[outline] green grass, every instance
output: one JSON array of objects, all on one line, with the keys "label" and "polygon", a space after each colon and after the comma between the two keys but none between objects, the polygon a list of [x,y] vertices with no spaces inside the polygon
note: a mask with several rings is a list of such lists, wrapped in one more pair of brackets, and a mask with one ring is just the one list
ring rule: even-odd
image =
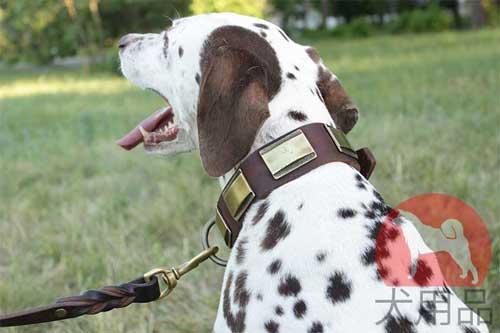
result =
[{"label": "green grass", "polygon": [[[126,281],[156,266],[179,264],[199,250],[199,229],[211,214],[218,194],[218,183],[204,174],[196,153],[168,159],[147,156],[141,149],[127,154],[113,142],[163,103],[156,95],[134,88],[122,78],[106,74],[85,75],[75,71],[47,70],[14,72],[3,68],[0,72],[0,312],[4,313],[53,301],[55,297],[76,293],[94,287]],[[500,30],[377,38],[353,41],[321,40],[313,43],[329,66],[340,78],[361,109],[360,121],[349,137],[357,146],[369,145],[379,162],[372,181],[390,203],[395,204],[413,195],[431,192],[442,192],[454,195],[472,205],[487,223],[493,244],[493,259],[485,286],[489,305],[496,314],[500,308],[499,208],[500,104]],[[209,332],[216,313],[223,270],[211,264],[205,264],[181,281],[176,291],[167,300],[147,305],[138,305],[93,317],[8,331],[13,332]],[[495,329],[500,330],[500,321],[496,318]]]}]

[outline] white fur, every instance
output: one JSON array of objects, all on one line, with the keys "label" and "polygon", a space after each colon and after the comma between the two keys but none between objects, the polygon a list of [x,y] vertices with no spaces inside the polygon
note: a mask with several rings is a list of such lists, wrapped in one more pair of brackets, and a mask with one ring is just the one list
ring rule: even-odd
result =
[{"label": "white fur", "polygon": [[[371,243],[367,236],[367,226],[371,222],[361,214],[349,220],[338,219],[336,215],[339,208],[350,207],[362,212],[362,204],[368,205],[373,199],[372,186],[367,184],[368,190],[362,191],[356,188],[354,178],[357,171],[342,163],[332,163],[320,167],[304,176],[273,191],[268,199],[269,209],[261,222],[254,226],[251,221],[259,206],[254,204],[247,214],[242,229],[234,248],[238,248],[240,240],[247,239],[247,256],[241,265],[236,264],[236,251],[232,251],[226,271],[225,286],[228,272],[249,271],[248,288],[253,296],[248,306],[247,332],[265,332],[264,323],[272,318],[280,324],[280,332],[306,332],[315,320],[324,323],[324,332],[385,332],[384,323],[376,324],[389,312],[390,304],[376,303],[377,300],[390,300],[392,288],[375,278],[376,266],[365,267],[360,260],[360,256]],[[287,220],[291,225],[291,233],[271,251],[265,252],[261,250],[260,243],[266,233],[267,221],[280,209],[286,212]],[[348,302],[332,305],[325,297],[326,280],[332,271],[340,268],[352,281],[352,296]],[[450,325],[439,325],[447,320],[444,314],[436,314],[437,326],[427,325],[423,319],[415,328],[417,332],[462,332],[458,324],[458,309],[467,307],[453,292],[450,296]],[[299,277],[302,289],[297,298],[280,296],[277,290],[281,275],[270,275],[266,270],[269,264],[279,257],[283,262],[281,273],[289,272]],[[418,308],[420,304],[421,290],[443,290],[439,287],[396,287],[396,299],[410,299],[412,303],[398,303],[398,309],[414,322],[419,318]],[[401,226],[408,244],[423,244],[422,253],[429,251],[417,231],[407,219]],[[308,306],[308,311],[304,319],[297,319],[292,312],[293,303],[302,298]],[[230,332],[222,313],[223,294],[222,294],[214,332]],[[286,314],[280,318],[273,313],[275,305],[282,305]],[[317,252],[327,252],[325,262],[319,264],[315,258]],[[480,332],[489,332],[485,324],[479,326]],[[263,294],[262,302],[255,299],[257,294]],[[443,310],[447,305],[438,303],[437,308]],[[433,299],[424,293],[424,300]],[[478,321],[478,316],[474,314],[474,321]],[[302,209],[298,210],[299,204],[303,204]],[[405,296],[401,290],[410,294]]]},{"label": "white fur", "polygon": [[[253,204],[247,214],[235,248],[244,240],[246,252],[243,262],[237,263],[235,250],[231,252],[225,276],[219,309],[214,328],[216,333],[231,332],[224,314],[224,291],[229,274],[248,273],[246,287],[250,296],[248,304],[245,308],[245,332],[266,332],[266,323],[272,319],[279,324],[279,332],[308,332],[313,322],[320,321],[325,332],[385,332],[384,323],[377,325],[389,309],[389,305],[377,304],[375,300],[390,300],[392,289],[376,278],[376,265],[363,265],[361,258],[363,251],[374,242],[367,237],[367,226],[374,222],[363,216],[362,209],[374,201],[373,187],[366,181],[366,190],[357,189],[355,179],[357,171],[343,163],[332,163],[323,166],[273,191],[268,198],[269,208],[261,221],[254,226],[251,221],[258,209],[259,204]],[[209,34],[217,28],[226,25],[236,25],[259,33],[261,29],[253,25],[258,22],[268,24],[267,39],[276,52],[282,70],[283,80],[280,91],[269,104],[270,115],[258,133],[252,151],[277,137],[309,122],[334,123],[325,106],[310,90],[316,88],[318,65],[311,60],[305,51],[307,47],[284,39],[275,25],[259,19],[227,13],[202,15],[175,20],[172,28],[159,34],[147,34],[140,48],[137,42],[120,52],[122,71],[127,78],[140,87],[154,89],[167,97],[174,110],[176,122],[185,132],[184,143],[171,149],[161,148],[154,151],[161,154],[184,151],[198,147],[196,116],[199,87],[195,81],[196,74],[200,73],[200,52]],[[352,291],[348,301],[332,304],[325,296],[328,277],[336,270],[342,270],[352,283]],[[279,210],[283,211],[291,233],[268,252],[259,245],[266,236],[269,221]],[[465,306],[453,292],[451,298],[451,324],[446,326],[439,325],[440,315],[436,326],[427,325],[423,320],[415,329],[419,332],[462,332],[457,323],[457,309]],[[412,304],[398,304],[400,311],[412,321],[417,320],[421,288],[403,288],[409,294]],[[297,297],[285,297],[277,292],[280,281],[289,272],[300,280],[301,290]],[[408,243],[422,252],[428,249],[411,222],[405,222],[403,229]],[[300,299],[304,300],[308,310],[303,318],[297,318],[293,312],[293,304]],[[298,123],[285,114],[291,109],[300,110],[308,116],[308,122]],[[337,216],[340,208],[352,208],[359,212],[354,218],[342,219]],[[269,264],[278,257],[283,263],[279,273],[272,275],[267,271]],[[234,280],[228,288],[233,315],[241,308],[234,298]],[[169,45],[166,58],[163,54],[164,33],[168,35]],[[326,260],[320,264],[315,258],[320,250],[326,253]],[[284,314],[278,317],[274,312],[277,305],[283,306]],[[293,72],[298,80],[287,80],[286,72]],[[184,49],[184,56],[179,59],[178,46]],[[397,298],[402,298],[401,288],[397,288]],[[481,332],[488,332],[484,324],[480,326]],[[293,71],[294,66],[299,66],[300,72]],[[222,186],[228,177],[221,177]]]}]

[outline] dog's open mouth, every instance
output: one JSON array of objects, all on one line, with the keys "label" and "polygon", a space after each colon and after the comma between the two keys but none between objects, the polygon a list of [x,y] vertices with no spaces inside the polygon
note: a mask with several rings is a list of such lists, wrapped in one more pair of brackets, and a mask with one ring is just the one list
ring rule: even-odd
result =
[{"label": "dog's open mouth", "polygon": [[[175,121],[173,110],[171,106],[160,109],[145,119],[127,134],[117,141],[117,144],[127,150],[131,150],[143,141],[146,148],[152,149],[164,142],[170,142],[176,140],[179,132],[179,128]],[[168,100],[162,96],[164,100],[168,103]]]}]

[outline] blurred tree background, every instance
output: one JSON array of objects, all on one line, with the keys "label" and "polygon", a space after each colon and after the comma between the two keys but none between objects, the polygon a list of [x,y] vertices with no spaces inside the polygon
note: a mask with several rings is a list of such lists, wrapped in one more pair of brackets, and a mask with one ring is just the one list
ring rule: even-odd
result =
[{"label": "blurred tree background", "polygon": [[277,23],[295,37],[302,35],[318,37],[322,35],[342,37],[362,37],[380,33],[413,33],[478,27],[486,25],[499,25],[499,0],[274,0],[51,0],[0,0],[0,61],[9,63],[20,62],[46,64],[58,59],[75,56],[86,64],[100,64],[108,62],[116,69],[113,59],[114,51],[109,51],[119,37],[128,32],[142,32],[157,31],[168,25],[170,20],[182,16],[210,12],[230,11],[269,19]]},{"label": "blurred tree background", "polygon": [[193,14],[199,14],[213,12],[232,12],[239,13],[251,16],[262,17],[264,16],[264,11],[266,7],[266,0],[240,1],[242,0],[193,0],[190,8]]}]

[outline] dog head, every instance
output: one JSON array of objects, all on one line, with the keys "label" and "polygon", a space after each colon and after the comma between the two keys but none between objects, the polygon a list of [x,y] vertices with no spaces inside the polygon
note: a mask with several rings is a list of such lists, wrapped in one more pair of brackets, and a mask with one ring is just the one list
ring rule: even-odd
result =
[{"label": "dog head", "polygon": [[128,34],[119,41],[121,68],[126,78],[141,88],[153,90],[163,97],[170,106],[153,114],[118,142],[123,148],[130,149],[143,141],[146,150],[153,153],[170,154],[199,148],[203,166],[210,176],[220,176],[229,171],[250,152],[274,138],[308,122],[319,122],[330,123],[347,133],[357,121],[357,110],[335,76],[325,67],[314,49],[294,43],[279,27],[259,19],[227,13],[194,16],[175,20],[170,28],[158,34]]}]

